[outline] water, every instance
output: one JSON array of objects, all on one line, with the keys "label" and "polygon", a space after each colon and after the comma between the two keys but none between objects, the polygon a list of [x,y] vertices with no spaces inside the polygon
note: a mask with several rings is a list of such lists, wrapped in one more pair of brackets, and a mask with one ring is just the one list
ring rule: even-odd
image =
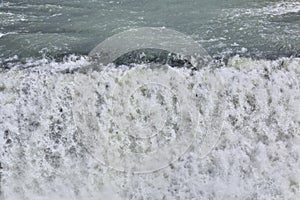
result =
[{"label": "water", "polygon": [[299,52],[300,41],[299,37],[300,31],[299,1],[232,1],[221,2],[216,0],[210,1],[203,0],[173,1],[168,0],[160,1],[135,1],[131,0],[121,1],[54,1],[3,1],[0,10],[0,36],[0,57],[2,63],[10,62],[7,60],[17,55],[19,61],[31,57],[38,58],[44,55],[48,57],[61,58],[66,55],[71,54],[86,55],[98,43],[110,36],[123,30],[135,27],[167,27],[191,36],[201,44],[212,56],[221,57],[238,53],[254,57],[275,59],[281,56],[297,56]]},{"label": "water", "polygon": [[[36,1],[4,1],[0,5],[0,199],[9,200],[38,199],[77,200],[102,199],[296,199],[300,196],[300,61],[299,57],[300,43],[300,1],[246,1],[242,0],[218,1],[167,0],[159,1],[128,0],[120,1],[58,1],[54,0]],[[141,27],[167,27],[190,36],[207,51],[214,61],[214,65],[203,65],[199,68],[161,66],[163,62],[150,52],[151,63],[131,62],[140,57],[140,52],[134,55],[126,54],[118,62],[118,68],[112,64],[102,65],[91,60],[87,55],[95,46],[107,38],[122,31]],[[117,50],[127,45],[114,44]],[[162,51],[162,57],[168,54]]]}]

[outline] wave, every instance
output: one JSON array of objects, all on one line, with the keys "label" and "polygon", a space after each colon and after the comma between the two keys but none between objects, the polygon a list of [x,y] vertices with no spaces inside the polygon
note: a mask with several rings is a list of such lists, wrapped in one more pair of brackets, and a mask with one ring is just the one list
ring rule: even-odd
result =
[{"label": "wave", "polygon": [[[127,87],[134,75],[140,75],[145,80],[155,69],[146,64],[116,67],[113,65],[90,67],[92,63],[87,57],[72,56],[62,62],[43,60],[28,61],[22,69],[18,66],[0,73],[0,129],[4,137],[0,138],[1,165],[0,188],[3,199],[98,199],[100,195],[115,199],[119,198],[144,197],[173,199],[178,186],[193,189],[179,194],[181,199],[190,199],[194,197],[206,199],[213,197],[217,199],[225,199],[239,197],[243,199],[255,197],[259,199],[282,198],[296,198],[299,193],[299,168],[300,114],[299,110],[300,96],[299,88],[300,72],[300,58],[283,58],[276,60],[256,60],[236,56],[229,59],[226,66],[215,68],[203,68],[195,71],[187,68],[172,68],[175,73],[165,80],[165,84],[176,91],[172,76],[177,73],[183,78],[181,83],[191,96],[191,100],[199,114],[199,126],[191,148],[177,160],[161,170],[145,174],[123,174],[110,165],[114,157],[113,152],[106,154],[110,163],[98,157],[102,147],[106,149],[113,147],[146,153],[148,149],[159,149],[176,139],[176,135],[166,135],[158,140],[145,144],[140,141],[128,139],[128,135],[115,132],[117,128],[111,119],[114,115],[111,102],[116,101],[122,104],[122,96],[112,96],[113,87]],[[88,125],[107,137],[113,136],[107,144],[85,129],[79,129],[81,121],[73,119],[82,110],[93,117]],[[142,93],[132,93],[133,99],[128,101],[143,109],[147,91],[142,88]],[[203,153],[203,139],[214,137],[217,143],[208,155],[200,157]],[[167,106],[166,114],[160,117],[173,116],[177,113]],[[133,119],[138,118],[142,111],[136,112],[133,107],[130,111]],[[166,105],[171,105],[171,101],[165,98]],[[147,71],[135,71],[146,67]],[[172,92],[165,92],[164,95],[172,95]],[[155,132],[153,127],[148,130]],[[87,70],[79,70],[86,67]]]}]

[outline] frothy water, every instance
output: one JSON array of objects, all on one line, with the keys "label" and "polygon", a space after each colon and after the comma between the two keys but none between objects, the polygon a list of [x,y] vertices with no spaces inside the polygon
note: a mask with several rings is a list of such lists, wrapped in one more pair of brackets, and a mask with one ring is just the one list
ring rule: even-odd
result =
[{"label": "frothy water", "polygon": [[[300,105],[300,28],[299,24],[300,4],[297,0],[283,1],[266,0],[262,1],[176,0],[146,1],[140,0],[106,1],[27,1],[3,0],[0,4],[0,200],[55,200],[76,199],[80,200],[121,199],[298,199],[300,195]],[[179,58],[171,53],[183,54]]]},{"label": "frothy water", "polygon": [[[77,71],[91,63],[83,57],[73,61],[44,63],[39,66],[21,70],[11,70],[0,75],[0,107],[1,153],[1,198],[6,199],[136,199],[145,198],[164,199],[186,199],[201,198],[205,199],[252,198],[263,199],[280,198],[295,199],[299,196],[300,168],[299,152],[300,148],[300,126],[299,59],[283,59],[274,61],[254,60],[236,57],[230,59],[228,66],[215,69],[205,68],[196,71],[184,68],[176,68],[170,69],[182,75],[185,90],[191,94],[190,101],[195,103],[196,112],[199,113],[199,127],[191,145],[179,158],[162,169],[148,173],[134,174],[130,171],[120,171],[113,166],[114,154],[106,153],[107,161],[99,159],[99,149],[114,147],[141,152],[156,151],[169,145],[177,136],[158,133],[158,140],[152,140],[150,146],[121,133],[115,133],[114,122],[111,121],[111,101],[121,102],[123,95],[115,95],[114,88],[124,86],[121,77],[137,74],[137,70],[150,66],[139,65],[129,68],[125,66],[117,68],[101,66],[98,70],[90,69],[83,72]],[[74,118],[77,98],[85,98],[94,103],[83,108],[86,112],[95,113],[96,121],[90,121],[90,126],[96,123],[102,136],[111,137],[107,144],[95,136],[80,129]],[[131,95],[136,104],[145,103],[145,95],[136,92]],[[161,116],[176,116],[173,108],[166,108]],[[203,155],[203,141],[212,147],[206,156]],[[140,113],[130,111],[133,118],[139,119],[144,111]],[[172,77],[164,83],[172,86]],[[80,97],[82,90],[91,91]],[[148,128],[157,134],[156,127]],[[170,106],[169,99],[165,99],[165,104]],[[166,97],[173,94],[163,91]],[[130,126],[134,131],[139,128]]]}]

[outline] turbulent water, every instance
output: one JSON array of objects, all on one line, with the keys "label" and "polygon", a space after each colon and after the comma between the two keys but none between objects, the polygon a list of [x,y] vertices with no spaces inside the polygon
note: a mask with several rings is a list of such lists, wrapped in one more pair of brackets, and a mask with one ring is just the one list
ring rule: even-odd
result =
[{"label": "turbulent water", "polygon": [[[299,195],[300,167],[299,151],[300,145],[299,128],[300,118],[299,105],[300,101],[299,84],[299,59],[283,59],[279,61],[255,61],[236,57],[229,61],[228,66],[214,70],[205,69],[194,71],[182,68],[174,69],[179,73],[191,84],[188,90],[192,95],[200,116],[201,125],[190,149],[176,161],[160,170],[148,173],[134,174],[127,172],[120,172],[116,166],[113,153],[108,153],[110,167],[106,164],[99,154],[101,146],[109,149],[111,145],[119,146],[120,142],[126,144],[122,147],[140,151],[146,150],[144,145],[134,141],[126,141],[127,135],[117,135],[115,130],[109,131],[112,126],[110,111],[112,98],[118,101],[123,96],[112,96],[112,89],[121,84],[119,79],[121,75],[143,67],[139,65],[130,69],[110,68],[98,71],[76,72],[76,69],[86,66],[89,62],[83,58],[76,61],[69,61],[62,64],[53,62],[24,70],[13,70],[1,74],[1,136],[1,196],[5,199],[154,199],[296,199]],[[96,118],[100,126],[99,134],[118,136],[119,139],[112,139],[107,143],[94,137],[90,138],[92,133],[78,130],[74,114],[79,111],[74,104],[82,91],[89,91],[90,86],[97,88],[96,108],[98,113]],[[208,136],[217,135],[217,145],[207,157],[203,156],[202,134],[204,131]],[[94,108],[84,107],[88,112],[95,112]],[[156,149],[167,144],[166,140],[163,144],[157,144]],[[136,97],[141,102],[145,100],[141,97]],[[88,92],[82,94],[89,97]]]},{"label": "turbulent water", "polygon": [[[56,199],[60,200],[71,199],[87,200],[96,199],[300,199],[300,5],[299,1],[207,1],[201,0],[173,1],[169,0],[157,1],[132,0],[116,1],[58,1],[54,0],[36,1],[4,1],[0,5],[0,199],[9,200]],[[213,64],[199,68],[166,66],[159,68],[162,64],[120,62],[117,68],[114,64],[102,65],[89,58],[88,53],[100,42],[116,33],[137,27],[167,27],[190,36],[212,56]]]},{"label": "turbulent water", "polygon": [[4,0],[0,4],[0,54],[1,62],[5,63],[15,60],[25,60],[29,57],[49,57],[60,58],[71,53],[80,54],[86,54],[98,43],[115,33],[135,27],[167,27],[191,36],[200,43],[213,56],[218,58],[238,53],[249,56],[275,58],[279,56],[286,56],[299,55],[300,38],[299,16],[300,6],[299,1],[257,1],[235,0],[226,1],[214,0],[189,0],[185,1],[173,0],[154,1],[136,0],[113,1],[109,0],[96,1],[92,0],[82,1],[72,1],[50,0],[36,1],[32,0],[26,1]]}]

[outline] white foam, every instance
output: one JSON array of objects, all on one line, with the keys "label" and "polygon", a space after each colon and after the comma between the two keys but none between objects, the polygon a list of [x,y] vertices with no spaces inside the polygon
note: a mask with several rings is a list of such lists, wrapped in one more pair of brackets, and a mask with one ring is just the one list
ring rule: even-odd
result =
[{"label": "white foam", "polygon": [[300,2],[280,2],[273,5],[270,5],[263,8],[261,10],[264,14],[273,15],[283,15],[289,13],[296,13],[300,12]]},{"label": "white foam", "polygon": [[242,16],[249,16],[247,15],[254,16],[277,16],[284,15],[290,13],[296,13],[300,12],[300,2],[290,2],[280,1],[282,2],[270,3],[264,7],[252,8],[240,8],[228,9],[224,9],[224,11],[227,10],[229,11],[227,12],[222,13],[222,15],[226,15],[226,17],[233,18],[239,18]]},{"label": "white foam", "polygon": [[[73,70],[91,64],[86,57],[67,60],[63,63],[39,61],[34,61],[35,67],[21,70],[16,68],[4,73],[0,73],[0,134],[7,130],[8,136],[0,139],[0,156],[3,168],[1,182],[2,200],[31,199],[98,199],[102,197],[125,199],[233,199],[270,199],[274,198],[295,199],[299,196],[300,172],[300,129],[299,108],[300,102],[299,81],[300,60],[287,58],[274,61],[257,60],[235,57],[230,59],[227,67],[222,67],[214,70],[202,69],[197,71],[181,68],[175,70],[185,77],[191,94],[195,96],[194,100],[200,110],[202,110],[199,131],[214,134],[218,127],[219,117],[223,117],[224,125],[219,143],[213,151],[203,159],[199,157],[201,150],[199,146],[202,138],[196,138],[193,148],[168,167],[157,172],[142,174],[121,173],[102,164],[92,156],[94,152],[86,152],[99,146],[99,141],[90,139],[90,146],[85,146],[82,142],[88,135],[77,130],[72,117],[72,91],[75,83],[82,83],[82,87],[95,87],[98,92],[98,124],[105,130],[112,128],[109,115],[111,92],[115,85],[120,83],[120,76],[133,70],[128,68],[108,68],[104,71],[92,70],[81,73],[63,73],[67,69]],[[212,102],[210,96],[218,97]],[[223,115],[214,115],[217,111]],[[92,84],[86,86],[87,81]]]}]

